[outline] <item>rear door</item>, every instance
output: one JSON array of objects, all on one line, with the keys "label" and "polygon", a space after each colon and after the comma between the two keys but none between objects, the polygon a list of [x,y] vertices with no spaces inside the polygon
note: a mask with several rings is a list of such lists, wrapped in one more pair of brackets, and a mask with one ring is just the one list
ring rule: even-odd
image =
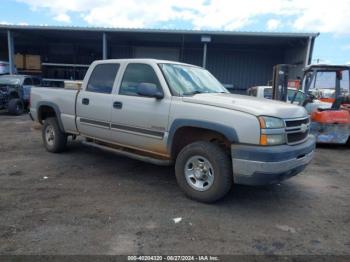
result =
[{"label": "rear door", "polygon": [[33,85],[33,82],[31,77],[25,77],[23,81],[22,92],[22,99],[25,101],[29,101],[30,95],[30,91]]},{"label": "rear door", "polygon": [[118,63],[103,63],[95,66],[92,71],[87,83],[79,93],[77,99],[76,110],[77,120],[76,120],[78,129],[82,134],[93,138],[97,138],[101,140],[110,140],[110,120],[112,105],[112,95],[111,95],[116,77],[120,66]]},{"label": "rear door", "polygon": [[[159,67],[144,63],[129,63],[126,67],[123,76],[119,85],[118,94],[114,96],[112,113],[111,114],[111,132],[113,136],[113,140],[117,143],[131,146],[142,150],[154,152],[161,154],[165,154],[166,150],[164,140],[167,128],[171,97],[163,88],[160,80],[161,74]],[[160,99],[140,96],[137,92],[137,86],[141,83],[150,83],[156,85],[160,92],[164,93],[164,98]]]}]

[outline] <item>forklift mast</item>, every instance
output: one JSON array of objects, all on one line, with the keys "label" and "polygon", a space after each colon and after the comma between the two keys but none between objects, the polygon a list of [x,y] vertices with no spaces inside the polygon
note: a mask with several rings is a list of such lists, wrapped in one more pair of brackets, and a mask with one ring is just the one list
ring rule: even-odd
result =
[{"label": "forklift mast", "polygon": [[289,69],[292,65],[284,64],[278,64],[273,67],[272,91],[272,99],[286,102],[287,101],[288,91]]}]

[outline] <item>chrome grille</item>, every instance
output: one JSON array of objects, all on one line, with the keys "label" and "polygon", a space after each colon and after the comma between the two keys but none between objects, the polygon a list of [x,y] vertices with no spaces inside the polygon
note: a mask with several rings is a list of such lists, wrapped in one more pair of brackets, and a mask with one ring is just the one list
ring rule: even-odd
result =
[{"label": "chrome grille", "polygon": [[300,143],[304,142],[307,138],[309,133],[310,125],[310,121],[308,116],[307,118],[295,119],[291,119],[285,120],[286,131],[287,143],[291,145]]}]

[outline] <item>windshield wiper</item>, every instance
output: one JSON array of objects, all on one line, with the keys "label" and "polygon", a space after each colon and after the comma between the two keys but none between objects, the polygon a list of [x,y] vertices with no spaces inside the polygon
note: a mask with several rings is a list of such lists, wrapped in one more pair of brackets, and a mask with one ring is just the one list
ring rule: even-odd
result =
[{"label": "windshield wiper", "polygon": [[207,93],[209,92],[199,91],[200,90],[196,90],[191,92],[185,92],[181,94],[184,96],[193,95],[198,94]]}]

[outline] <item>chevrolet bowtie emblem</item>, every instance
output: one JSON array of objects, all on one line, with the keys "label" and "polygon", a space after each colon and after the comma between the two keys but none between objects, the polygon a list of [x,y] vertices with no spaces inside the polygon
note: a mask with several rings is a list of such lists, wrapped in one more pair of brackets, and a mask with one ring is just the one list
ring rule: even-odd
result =
[{"label": "chevrolet bowtie emblem", "polygon": [[308,130],[308,126],[306,124],[302,124],[300,128],[302,130],[300,131],[304,133]]}]

